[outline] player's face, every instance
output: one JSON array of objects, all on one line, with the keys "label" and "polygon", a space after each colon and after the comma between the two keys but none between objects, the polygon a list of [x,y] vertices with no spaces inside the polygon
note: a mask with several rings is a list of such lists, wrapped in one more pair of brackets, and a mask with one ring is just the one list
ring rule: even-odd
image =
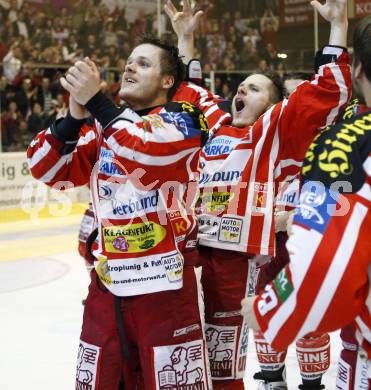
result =
[{"label": "player's face", "polygon": [[167,99],[167,93],[169,86],[169,76],[161,76],[161,48],[150,44],[143,44],[136,47],[128,58],[122,78],[121,88],[119,94],[131,108],[138,110],[166,103]]},{"label": "player's face", "polygon": [[238,87],[237,93],[233,99],[232,104],[233,126],[239,127],[243,127],[254,124],[255,121],[272,105],[270,97],[270,93],[272,85],[272,80],[261,74],[255,74],[246,78]]}]

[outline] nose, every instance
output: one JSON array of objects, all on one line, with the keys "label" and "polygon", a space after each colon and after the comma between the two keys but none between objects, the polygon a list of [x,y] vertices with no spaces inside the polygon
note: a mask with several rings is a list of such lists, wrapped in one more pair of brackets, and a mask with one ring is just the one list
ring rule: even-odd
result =
[{"label": "nose", "polygon": [[133,72],[135,71],[135,67],[134,62],[129,62],[131,63],[127,63],[125,66],[125,71],[128,72]]},{"label": "nose", "polygon": [[240,85],[238,88],[237,93],[241,95],[245,95],[244,96],[246,95],[246,91],[244,87]]}]

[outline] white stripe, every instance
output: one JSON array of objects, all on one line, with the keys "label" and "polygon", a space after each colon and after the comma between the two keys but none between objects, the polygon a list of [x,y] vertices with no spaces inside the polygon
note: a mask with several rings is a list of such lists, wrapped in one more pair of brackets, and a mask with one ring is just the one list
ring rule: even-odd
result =
[{"label": "white stripe", "polygon": [[206,118],[212,114],[216,111],[217,111],[218,107],[217,104],[213,104],[205,113],[206,114],[204,114]]},{"label": "white stripe", "polygon": [[72,153],[61,157],[53,166],[50,170],[45,173],[39,180],[43,182],[47,183],[53,180],[55,177],[57,173],[63,166],[63,165],[68,164],[72,161],[72,157],[73,155]]},{"label": "white stripe", "polygon": [[160,156],[155,156],[146,154],[120,145],[113,137],[109,137],[107,143],[112,150],[118,155],[131,161],[136,161],[141,164],[145,165],[158,166],[164,166],[172,164],[178,161],[184,157],[193,153],[199,149],[198,147],[189,149],[183,150],[178,153],[172,155]]},{"label": "white stripe", "polygon": [[364,184],[361,189],[357,192],[358,195],[364,198],[369,201],[371,201],[371,187],[368,183],[364,183]]},{"label": "white stripe", "polygon": [[337,58],[345,51],[342,48],[329,46],[325,46],[323,49],[322,53],[325,54],[333,54],[337,56]]},{"label": "white stripe", "polygon": [[328,271],[310,311],[304,323],[297,336],[298,338],[316,329],[324,316],[337,290],[351,257],[356,244],[360,227],[367,214],[367,207],[359,203],[356,203],[336,251],[334,258],[332,259],[330,267]]},{"label": "white stripe", "polygon": [[[88,144],[93,140],[97,138],[95,131],[91,130],[84,135],[84,136],[79,138],[77,145],[77,147]],[[76,150],[75,148],[73,152],[77,152],[77,148]]]},{"label": "white stripe", "polygon": [[369,156],[365,161],[363,164],[363,167],[368,176],[370,176],[371,178],[371,157]]},{"label": "white stripe", "polygon": [[302,161],[298,161],[293,159],[283,159],[285,160],[281,160],[280,163],[281,168],[285,168],[293,165],[294,166],[302,167]]},{"label": "white stripe", "polygon": [[131,136],[135,136],[141,139],[144,143],[148,142],[165,143],[170,143],[176,141],[184,140],[184,135],[172,124],[166,124],[160,116],[152,114],[151,118],[160,122],[161,126],[155,126],[151,119],[146,121],[151,124],[153,131],[154,132],[146,131],[135,124],[124,120],[116,121],[112,127],[112,128],[118,130],[125,129]]},{"label": "white stripe", "polygon": [[364,323],[360,316],[357,316],[355,320],[362,334],[362,337],[367,340],[368,343],[371,343],[371,331],[369,327]]},{"label": "white stripe", "polygon": [[[267,195],[266,211],[264,216],[264,220],[261,241],[261,255],[268,255],[269,251],[269,247],[270,241],[273,213],[272,214],[273,207],[273,203],[275,199],[274,192],[274,180],[273,176],[274,172],[274,166],[276,163],[280,144],[279,135],[278,125],[279,121],[277,121],[273,142],[269,158],[268,179],[268,188]],[[280,118],[285,107],[285,105],[283,102],[279,116]]]},{"label": "white stripe", "polygon": [[332,72],[335,79],[336,83],[339,88],[340,94],[340,98],[337,106],[332,109],[328,116],[326,120],[326,125],[330,125],[335,119],[338,115],[339,113],[340,107],[346,103],[348,99],[348,89],[346,84],[342,73],[339,67],[340,66],[338,66],[334,64],[329,64],[331,65],[327,65],[328,67]]},{"label": "white stripe", "polygon": [[33,154],[31,158],[28,159],[28,163],[30,170],[44,158],[48,155],[51,149],[51,145],[46,141],[44,141],[44,142],[40,148]]},{"label": "white stripe", "polygon": [[[263,116],[262,121],[262,125],[263,129],[262,134],[253,152],[253,161],[251,173],[249,180],[250,180],[247,199],[247,203],[245,219],[245,228],[243,233],[246,238],[246,250],[249,242],[249,237],[251,221],[251,206],[253,202],[254,192],[254,185],[256,174],[258,162],[260,155],[268,133],[271,122],[271,115],[275,106],[272,106]],[[254,133],[253,128],[257,125],[255,124],[252,129],[252,133]],[[260,120],[258,120],[257,124],[260,124]]]},{"label": "white stripe", "polygon": [[271,343],[276,336],[278,332],[285,323],[294,310],[297,304],[297,293],[310,266],[315,253],[322,239],[322,235],[316,231],[306,229],[298,225],[293,224],[292,227],[292,234],[287,243],[287,249],[290,254],[290,266],[294,290],[284,303],[272,317],[268,324],[268,328],[264,335]]},{"label": "white stripe", "polygon": [[221,116],[215,124],[214,126],[209,129],[210,130],[210,134],[209,138],[220,128],[221,124],[224,120],[226,118],[231,118],[231,115],[228,113],[224,114],[226,115]]}]

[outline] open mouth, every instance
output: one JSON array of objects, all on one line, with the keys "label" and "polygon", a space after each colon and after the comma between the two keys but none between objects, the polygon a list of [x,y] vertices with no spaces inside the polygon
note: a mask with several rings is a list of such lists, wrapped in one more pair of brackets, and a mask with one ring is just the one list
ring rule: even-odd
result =
[{"label": "open mouth", "polygon": [[130,83],[136,83],[136,81],[134,79],[130,78],[125,78],[125,80],[124,78],[125,82]]},{"label": "open mouth", "polygon": [[238,98],[236,98],[235,103],[235,108],[237,113],[241,112],[244,108],[245,106],[245,104],[242,99]]}]

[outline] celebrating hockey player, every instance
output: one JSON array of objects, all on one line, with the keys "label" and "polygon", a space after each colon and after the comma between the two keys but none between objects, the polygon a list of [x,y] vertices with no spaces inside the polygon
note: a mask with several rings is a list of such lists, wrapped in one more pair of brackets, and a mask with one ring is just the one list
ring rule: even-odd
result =
[{"label": "celebrating hockey player", "polygon": [[[209,139],[203,150],[200,160],[201,175],[199,183],[201,193],[198,207],[201,251],[204,258],[202,281],[205,295],[206,333],[214,389],[242,389],[246,362],[248,329],[239,312],[241,298],[254,291],[255,283],[252,276],[257,262],[275,254],[275,226],[273,213],[275,196],[278,186],[278,178],[284,176],[284,172],[301,163],[306,150],[319,128],[331,123],[349,97],[350,79],[345,50],[347,25],[346,10],[346,1],[327,1],[324,7],[317,2],[312,3],[331,24],[330,46],[323,48],[322,59],[331,59],[335,61],[320,68],[313,83],[306,82],[299,86],[289,99],[275,105],[281,98],[281,91],[275,79],[259,74],[249,76],[240,86],[232,104],[233,125],[220,127]],[[284,352],[268,355],[261,353],[259,357],[263,370],[261,378],[267,388],[286,388],[283,372]],[[169,2],[167,11],[178,37],[182,30],[180,13]],[[324,351],[328,349],[328,339],[319,340]],[[261,350],[268,347],[266,341],[257,339]],[[319,387],[320,372],[314,385]],[[304,348],[313,348],[311,340]],[[267,364],[267,357],[271,363]]]},{"label": "celebrating hockey player", "polygon": [[[29,163],[33,176],[51,186],[57,184],[59,188],[90,183],[94,212],[98,227],[98,235],[92,247],[95,260],[85,307],[76,375],[76,388],[103,390],[130,389],[189,388],[197,385],[209,390],[205,349],[198,305],[197,287],[193,267],[184,264],[182,252],[196,244],[188,239],[195,225],[194,217],[183,212],[185,208],[183,194],[197,167],[199,151],[207,130],[202,113],[191,104],[168,102],[183,79],[183,65],[176,48],[156,40],[150,40],[136,47],[129,57],[123,76],[120,94],[130,107],[117,108],[99,91],[100,75],[94,63],[88,59],[77,62],[60,82],[71,93],[70,110],[67,116],[36,136],[28,150]],[[83,124],[87,115],[84,105],[96,119],[95,126],[88,128]],[[179,221],[183,229],[180,235],[175,228]]]},{"label": "celebrating hockey player", "polygon": [[355,94],[365,105],[353,103],[346,109],[341,121],[326,129],[317,136],[307,151],[302,170],[302,188],[287,247],[290,254],[290,262],[259,296],[243,300],[243,311],[249,324],[256,329],[260,329],[275,349],[284,348],[297,338],[314,331],[327,332],[344,327],[342,334],[344,348],[340,357],[336,388],[346,390],[371,388],[370,297],[370,266],[371,246],[370,242],[371,220],[370,206],[371,196],[371,45],[371,16],[359,22],[355,30],[353,40],[354,55],[352,74]]}]

